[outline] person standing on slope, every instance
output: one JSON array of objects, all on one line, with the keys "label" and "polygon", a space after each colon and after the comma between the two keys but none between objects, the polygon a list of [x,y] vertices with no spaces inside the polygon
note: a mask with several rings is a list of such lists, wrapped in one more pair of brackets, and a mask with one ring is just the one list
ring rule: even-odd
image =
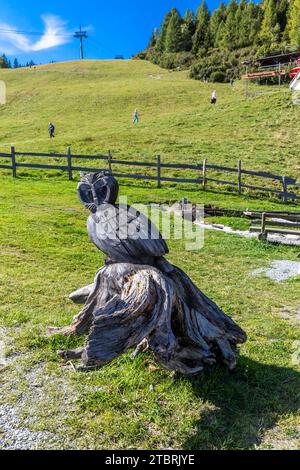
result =
[{"label": "person standing on slope", "polygon": [[136,111],[135,109],[134,114],[133,124],[138,124],[139,122],[139,114],[137,109]]},{"label": "person standing on slope", "polygon": [[54,138],[55,136],[54,137],[55,127],[54,125],[51,121],[49,124],[49,132],[50,138]]},{"label": "person standing on slope", "polygon": [[212,93],[211,100],[211,104],[214,105],[217,103],[217,93],[215,89]]}]

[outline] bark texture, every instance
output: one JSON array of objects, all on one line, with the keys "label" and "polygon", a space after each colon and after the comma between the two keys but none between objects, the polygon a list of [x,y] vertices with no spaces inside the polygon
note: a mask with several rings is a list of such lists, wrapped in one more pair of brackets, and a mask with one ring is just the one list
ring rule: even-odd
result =
[{"label": "bark texture", "polygon": [[70,351],[61,351],[60,355],[65,359],[76,358],[80,356],[85,367],[97,367],[108,363],[131,348],[136,348],[132,357],[148,349],[152,352],[156,361],[168,370],[175,371],[188,375],[196,374],[219,361],[224,363],[230,369],[234,369],[236,362],[236,346],[246,341],[246,335],[242,329],[198,289],[183,271],[165,261],[160,270],[152,266],[123,263],[117,263],[106,266],[99,270],[93,284],[71,294],[70,298],[77,303],[85,302],[84,308],[74,319],[71,326],[60,330],[52,329],[50,333],[72,334],[77,335],[87,334],[86,344],[82,350]]}]

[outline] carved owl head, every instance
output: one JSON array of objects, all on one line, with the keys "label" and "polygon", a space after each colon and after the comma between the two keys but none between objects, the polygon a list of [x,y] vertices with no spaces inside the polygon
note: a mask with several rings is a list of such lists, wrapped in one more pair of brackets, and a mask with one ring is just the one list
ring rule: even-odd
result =
[{"label": "carved owl head", "polygon": [[79,184],[77,189],[79,198],[82,203],[93,212],[97,212],[97,207],[103,204],[109,204],[114,205],[117,199],[119,190],[118,181],[117,183],[116,179],[107,172],[100,172],[96,173],[88,174],[81,176],[81,181]]}]

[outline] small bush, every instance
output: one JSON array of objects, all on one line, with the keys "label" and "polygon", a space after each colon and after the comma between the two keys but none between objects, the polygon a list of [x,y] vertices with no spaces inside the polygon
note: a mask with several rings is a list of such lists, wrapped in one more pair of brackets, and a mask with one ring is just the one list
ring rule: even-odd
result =
[{"label": "small bush", "polygon": [[210,80],[213,82],[223,83],[227,81],[226,73],[219,71],[215,71],[217,72],[213,72],[210,76]]}]

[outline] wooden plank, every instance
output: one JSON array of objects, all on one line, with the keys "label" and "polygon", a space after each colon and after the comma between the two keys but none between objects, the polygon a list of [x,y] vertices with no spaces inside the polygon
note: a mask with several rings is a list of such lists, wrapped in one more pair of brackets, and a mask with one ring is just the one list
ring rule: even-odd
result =
[{"label": "wooden plank", "polygon": [[203,164],[203,171],[202,186],[204,191],[206,189],[207,181],[207,176],[206,178],[207,172],[207,159],[204,159]]},{"label": "wooden plank", "polygon": [[250,227],[249,231],[251,232],[249,233],[261,233],[262,229],[261,230],[261,226],[252,226],[254,227]]},{"label": "wooden plank", "polygon": [[[247,175],[260,177],[264,178],[277,180],[282,181],[282,176],[266,172],[262,172],[247,170],[242,169],[241,172],[243,174]],[[293,184],[292,181],[297,181],[291,178],[290,179],[291,183],[289,184]]]},{"label": "wooden plank", "polygon": [[283,191],[283,202],[286,203],[287,201],[287,184],[286,177],[284,176],[282,177]]},{"label": "wooden plank", "polygon": [[16,159],[15,148],[13,145],[11,148],[11,153],[12,169],[12,174],[15,179],[17,176],[17,168]]},{"label": "wooden plank", "polygon": [[265,239],[267,238],[266,227],[266,214],[264,213],[262,214],[262,218],[261,235],[261,239]]},{"label": "wooden plank", "polygon": [[289,235],[296,235],[300,237],[300,231],[294,231],[290,230],[278,229],[266,228],[266,233],[275,233]]},{"label": "wooden plank", "polygon": [[67,159],[68,165],[68,174],[69,180],[73,180],[72,165],[72,161],[71,148],[72,147],[68,146],[67,151],[67,155],[68,155]]},{"label": "wooden plank", "polygon": [[[267,228],[267,226],[265,231],[266,235],[269,233],[287,235],[295,235],[300,237],[300,231],[294,230],[296,231],[290,230],[277,229]],[[250,227],[250,232],[253,233],[261,233],[261,227]]]},{"label": "wooden plank", "polygon": [[110,176],[112,173],[112,157],[110,149],[109,152],[108,165],[108,169]]},{"label": "wooden plank", "polygon": [[0,165],[0,168],[3,169],[7,169],[12,170],[12,166],[4,165]]},{"label": "wooden plank", "polygon": [[298,224],[298,222],[285,221],[287,222],[272,221],[270,220],[266,222],[266,226],[269,227],[288,227],[298,229],[300,229],[300,219]]},{"label": "wooden plank", "polygon": [[0,154],[0,158],[9,158],[10,159],[11,158],[11,154],[1,153]]},{"label": "wooden plank", "polygon": [[157,188],[161,188],[161,159],[160,155],[157,155]]},{"label": "wooden plank", "polygon": [[269,188],[258,187],[250,185],[242,184],[242,187],[248,189],[260,191],[271,192],[277,194],[282,195],[282,191],[281,190],[277,190]]},{"label": "wooden plank", "polygon": [[242,190],[242,181],[241,176],[242,164],[241,160],[238,160],[238,193],[241,194]]},{"label": "wooden plank", "polygon": [[300,200],[300,195],[297,195],[293,193],[288,192],[287,194],[286,192],[286,195],[287,199]]},{"label": "wooden plank", "polygon": [[286,70],[284,69],[280,70],[277,70],[261,72],[258,72],[243,74],[241,76],[242,79],[249,79],[266,78],[282,76],[286,75]]},{"label": "wooden plank", "polygon": [[[300,211],[267,211],[269,212],[265,212],[267,216],[282,216],[280,215],[289,216],[300,216]],[[258,216],[262,215],[263,212],[261,211],[244,211],[244,215],[254,216]]]},{"label": "wooden plank", "polygon": [[[249,189],[260,191],[269,192],[280,195],[284,194],[283,193],[282,191],[269,188],[265,188],[253,186],[242,184],[242,187]],[[287,194],[286,192],[286,197],[287,199],[291,199],[300,200],[300,196],[297,195],[293,193],[288,192]]]},{"label": "wooden plank", "polygon": [[[292,222],[296,223],[300,222],[300,217],[294,216],[286,216],[281,215],[277,216],[266,213],[266,215],[269,219],[271,217],[273,218],[282,219],[286,221],[288,223],[292,223]],[[260,224],[261,222],[261,218],[260,220],[256,219],[249,219],[251,220],[251,224],[255,225],[256,224]],[[271,224],[271,221],[270,222]]]}]

